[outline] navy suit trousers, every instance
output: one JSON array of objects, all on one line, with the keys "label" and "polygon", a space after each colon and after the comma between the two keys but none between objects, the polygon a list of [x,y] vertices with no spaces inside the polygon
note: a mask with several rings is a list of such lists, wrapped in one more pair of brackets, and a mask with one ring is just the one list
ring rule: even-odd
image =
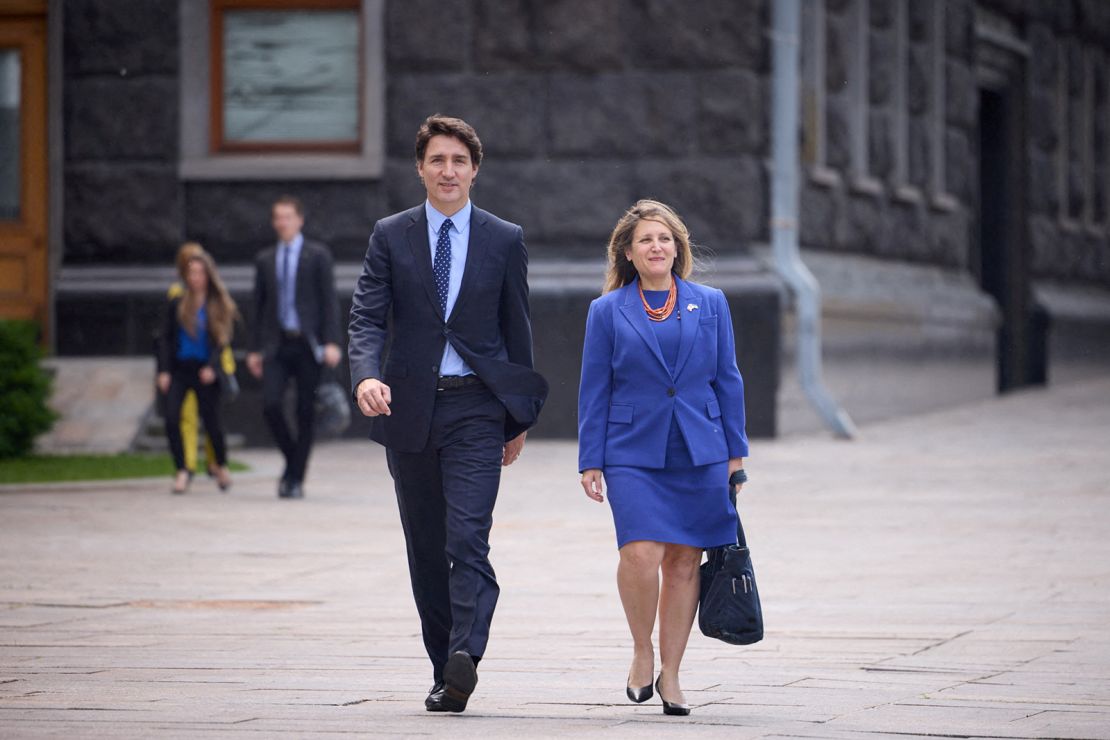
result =
[{"label": "navy suit trousers", "polygon": [[450,654],[463,649],[477,659],[484,654],[499,590],[489,558],[489,535],[500,479],[504,440],[505,408],[483,384],[437,392],[429,440],[424,450],[414,453],[386,450],[390,472],[393,477],[405,537],[413,593],[421,621],[424,642],[437,681]]}]

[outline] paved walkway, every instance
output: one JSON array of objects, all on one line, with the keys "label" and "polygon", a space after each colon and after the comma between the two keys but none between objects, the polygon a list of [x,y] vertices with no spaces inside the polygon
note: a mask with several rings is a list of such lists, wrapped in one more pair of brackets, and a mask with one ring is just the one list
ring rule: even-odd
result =
[{"label": "paved walkway", "polygon": [[536,441],[505,477],[493,538],[493,558],[504,590],[477,693],[463,716],[428,715],[421,704],[430,681],[411,601],[397,516],[381,451],[365,442],[320,446],[304,501],[277,501],[272,488],[278,459],[269,451],[245,452],[257,472],[241,475],[228,496],[201,479],[186,497],[170,497],[168,480],[0,491],[0,737],[318,737],[351,736],[566,737],[879,738],[883,737],[1110,738],[1110,462],[1110,384],[1108,379],[864,427],[864,438],[850,444],[818,436],[757,443],[750,464],[752,481],[742,500],[765,607],[767,638],[753,647],[733,647],[694,635],[685,662],[684,687],[696,710],[689,719],[663,717],[657,700],[635,707],[622,697],[631,648],[614,584],[615,549],[608,510],[585,499],[576,483],[574,444]]}]

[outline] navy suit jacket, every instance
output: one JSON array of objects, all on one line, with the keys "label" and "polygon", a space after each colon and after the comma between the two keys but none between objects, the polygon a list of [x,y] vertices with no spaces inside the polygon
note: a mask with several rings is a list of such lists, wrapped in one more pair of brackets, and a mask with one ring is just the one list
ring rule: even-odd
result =
[{"label": "navy suit jacket", "polygon": [[579,471],[617,465],[663,469],[672,417],[676,418],[694,464],[699,466],[748,455],[742,378],[737,367],[731,317],[725,295],[719,290],[676,278],[678,293],[676,310],[681,312],[679,349],[674,372],[669,369],[641,301],[637,281],[593,300],[588,313],[579,397]]},{"label": "navy suit jacket", "polygon": [[381,380],[392,389],[391,415],[374,417],[370,435],[373,440],[402,453],[423,451],[428,439],[442,355],[447,341],[506,408],[506,441],[534,425],[549,389],[545,379],[534,371],[527,280],[527,253],[521,228],[474,206],[472,210],[468,249],[460,290],[450,317],[442,316],[434,280],[424,204],[384,218],[375,225],[353,297],[349,327],[349,352],[353,393],[367,377]]},{"label": "navy suit jacket", "polygon": [[[330,252],[324,244],[305,238],[297,264],[295,304],[301,330],[315,353],[324,343],[340,344],[342,337],[339,306],[335,286],[333,260]],[[255,279],[253,292],[254,318],[252,330],[248,336],[248,351],[261,352],[267,359],[275,356],[281,343],[282,329],[279,319],[279,289],[276,267],[277,246],[273,246],[261,251],[255,259]]]}]

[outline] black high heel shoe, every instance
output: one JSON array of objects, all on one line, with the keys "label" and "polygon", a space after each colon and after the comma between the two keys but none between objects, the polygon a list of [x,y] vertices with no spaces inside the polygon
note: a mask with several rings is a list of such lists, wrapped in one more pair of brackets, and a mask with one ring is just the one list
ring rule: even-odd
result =
[{"label": "black high heel shoe", "polygon": [[659,688],[660,674],[655,683],[655,690],[659,695],[663,705],[663,712],[665,715],[682,716],[686,716],[690,714],[691,710],[688,704],[673,703],[669,702],[663,697]]},{"label": "black high heel shoe", "polygon": [[635,703],[642,703],[652,698],[654,692],[651,684],[635,689],[626,682],[626,694],[629,700]]}]

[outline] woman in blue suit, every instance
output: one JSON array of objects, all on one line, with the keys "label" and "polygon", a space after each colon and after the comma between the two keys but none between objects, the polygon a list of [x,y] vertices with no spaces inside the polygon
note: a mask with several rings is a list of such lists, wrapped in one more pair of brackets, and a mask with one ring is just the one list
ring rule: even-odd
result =
[{"label": "woman in blue suit", "polygon": [[586,496],[601,503],[607,485],[619,545],[618,588],[635,645],[626,689],[627,697],[638,704],[653,696],[654,653],[652,634],[658,612],[661,670],[655,685],[667,714],[689,715],[679,682],[679,670],[698,603],[700,562],[703,549],[735,542],[737,516],[728,496],[728,480],[748,456],[742,379],[736,364],[732,321],[723,292],[687,281],[693,262],[687,226],[668,205],[643,199],[631,207],[615,226],[608,247],[608,268],[603,295],[591,303],[587,320],[579,401],[579,467]]}]

